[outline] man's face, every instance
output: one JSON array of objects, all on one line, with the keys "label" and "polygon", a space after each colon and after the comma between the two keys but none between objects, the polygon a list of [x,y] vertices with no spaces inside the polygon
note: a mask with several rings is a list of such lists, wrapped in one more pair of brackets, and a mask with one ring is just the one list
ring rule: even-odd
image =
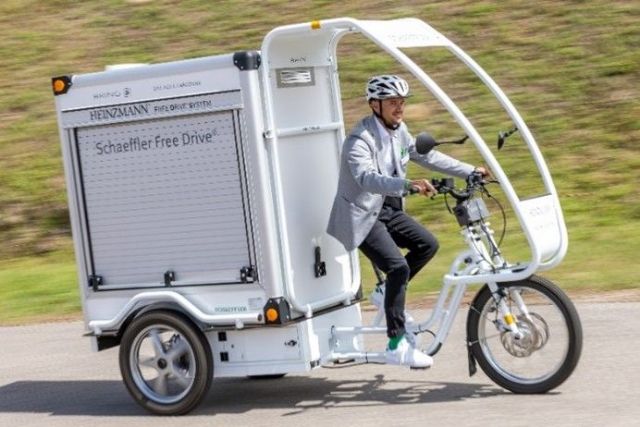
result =
[{"label": "man's face", "polygon": [[379,101],[375,100],[371,103],[371,107],[379,114],[380,114],[385,122],[392,125],[399,125],[402,121],[404,116],[405,98],[397,97],[399,98],[390,98]]}]

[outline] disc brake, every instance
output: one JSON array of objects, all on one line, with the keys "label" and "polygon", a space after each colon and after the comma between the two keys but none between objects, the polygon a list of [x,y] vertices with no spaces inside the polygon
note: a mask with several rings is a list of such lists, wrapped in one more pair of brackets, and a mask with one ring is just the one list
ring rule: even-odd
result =
[{"label": "disc brake", "polygon": [[512,355],[516,357],[527,357],[544,347],[548,341],[549,337],[549,329],[547,323],[539,314],[531,312],[529,319],[522,317],[517,320],[517,325],[519,329],[523,334],[523,338],[516,339],[510,331],[505,331],[501,332],[501,341],[504,348]]}]

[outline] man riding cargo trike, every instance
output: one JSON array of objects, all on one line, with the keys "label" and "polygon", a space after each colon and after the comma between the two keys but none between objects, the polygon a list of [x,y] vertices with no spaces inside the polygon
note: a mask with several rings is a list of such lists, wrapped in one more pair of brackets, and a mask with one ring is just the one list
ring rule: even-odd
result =
[{"label": "man riding cargo trike", "polygon": [[[535,274],[558,265],[567,251],[567,234],[554,183],[530,131],[510,101],[487,74],[455,44],[420,19],[369,21],[341,18],[275,28],[265,37],[261,50],[151,65],[132,65],[89,74],[53,78],[85,324],[96,351],[120,345],[120,365],[124,383],[137,403],[157,414],[184,414],[197,406],[216,377],[276,377],[329,365],[368,362],[428,368],[447,337],[467,288],[472,284],[482,285],[471,304],[467,320],[467,350],[472,374],[477,363],[494,382],[516,393],[542,393],[557,387],[571,375],[580,357],[582,338],[580,322],[572,303],[558,287]],[[472,123],[426,72],[400,49],[446,48],[478,76],[503,107],[512,122],[512,130],[500,134],[499,146],[511,133],[518,132],[534,161],[544,194],[527,198],[519,197],[505,171]],[[437,141],[427,133],[411,136],[402,118],[409,87],[403,75],[382,73],[369,79],[365,96],[372,112],[346,136],[336,52],[339,41],[349,34],[362,34],[397,60],[407,74],[434,95],[466,134],[460,141]],[[452,210],[468,248],[454,258],[429,319],[414,318],[404,307],[406,283],[432,258],[439,244],[433,235],[404,212],[405,195],[442,196],[454,202]],[[519,222],[531,255],[525,259],[510,260],[488,221],[492,187],[500,190]],[[371,260],[379,280],[370,299],[379,310],[372,324],[364,326],[360,306],[363,297],[358,250]],[[473,166],[441,153],[435,147],[448,142],[461,143],[468,139],[476,147],[486,166]],[[407,179],[407,161],[462,179],[460,186],[451,178]],[[388,335],[389,344],[378,352],[366,351],[365,337],[370,334]]]}]

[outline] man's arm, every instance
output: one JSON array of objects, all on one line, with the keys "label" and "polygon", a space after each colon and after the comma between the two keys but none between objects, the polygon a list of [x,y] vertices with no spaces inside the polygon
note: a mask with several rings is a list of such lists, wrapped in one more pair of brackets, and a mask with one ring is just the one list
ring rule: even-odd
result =
[{"label": "man's arm", "polygon": [[476,169],[473,165],[460,161],[436,150],[432,150],[426,154],[420,154],[415,150],[415,141],[409,148],[410,159],[424,167],[438,172],[465,179]]},{"label": "man's arm", "polygon": [[408,181],[402,178],[396,177],[385,176],[380,173],[376,164],[372,148],[362,139],[352,135],[347,140],[344,147],[347,151],[347,161],[351,174],[360,187],[364,190],[373,193],[381,194],[387,196],[402,196],[408,188]]}]

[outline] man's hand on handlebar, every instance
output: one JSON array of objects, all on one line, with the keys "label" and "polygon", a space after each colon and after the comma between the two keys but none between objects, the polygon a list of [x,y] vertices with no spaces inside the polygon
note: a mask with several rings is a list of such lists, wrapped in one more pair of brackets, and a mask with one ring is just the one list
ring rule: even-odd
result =
[{"label": "man's hand on handlebar", "polygon": [[493,177],[489,170],[483,166],[475,167],[471,174],[466,179],[468,185],[475,184],[485,184],[493,181]]},{"label": "man's hand on handlebar", "polygon": [[477,168],[476,166],[473,172],[474,173],[478,173],[484,178],[491,178],[492,176],[488,170],[488,169],[483,166],[478,166]]},{"label": "man's hand on handlebar", "polygon": [[437,193],[450,194],[455,198],[460,200],[469,198],[473,193],[475,187],[479,185],[483,186],[489,182],[493,182],[491,173],[483,165],[475,168],[471,174],[466,178],[467,189],[463,191],[455,190],[453,178],[446,178],[429,180],[423,179],[407,181],[407,189],[409,194],[420,194],[429,197],[434,197]]},{"label": "man's hand on handlebar", "polygon": [[437,194],[437,190],[435,188],[428,180],[424,179],[417,180],[410,180],[410,193],[418,193],[425,196],[431,196]]},{"label": "man's hand on handlebar", "polygon": [[450,177],[438,179],[432,179],[431,183],[433,187],[438,193],[450,195],[460,202],[461,201],[468,200],[475,192],[478,188],[483,187],[488,183],[497,182],[492,179],[492,174],[483,166],[477,167],[470,173],[466,179],[466,189],[455,189],[454,179]]}]

